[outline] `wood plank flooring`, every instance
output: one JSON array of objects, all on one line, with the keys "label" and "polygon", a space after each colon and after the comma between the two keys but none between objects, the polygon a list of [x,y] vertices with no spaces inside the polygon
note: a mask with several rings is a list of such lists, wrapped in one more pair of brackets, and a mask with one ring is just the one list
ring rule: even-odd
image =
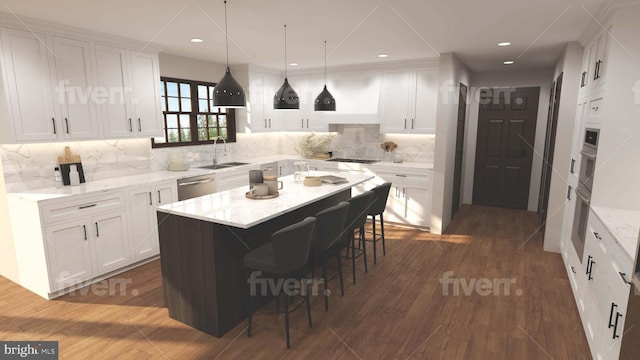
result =
[{"label": "wood plank flooring", "polygon": [[[364,274],[362,263],[357,264],[358,285],[351,285],[351,263],[344,260],[345,296],[340,297],[337,277],[328,285],[332,292],[329,312],[325,312],[322,296],[312,297],[313,329],[307,327],[304,306],[291,315],[291,351],[285,349],[283,316],[261,311],[256,314],[251,338],[246,338],[246,321],[219,340],[169,318],[163,303],[159,260],[112,278],[111,295],[100,294],[107,288],[85,289],[52,301],[46,301],[0,276],[0,340],[58,340],[62,359],[404,359],[591,359],[578,313],[560,255],[542,251],[542,235],[536,232],[536,215],[529,212],[477,206],[463,206],[445,235],[439,236],[411,229],[387,226],[387,254],[384,258],[380,247],[376,266],[370,257],[368,274]],[[444,286],[441,282],[447,275],[452,283]],[[124,292],[116,281],[127,282]]]}]

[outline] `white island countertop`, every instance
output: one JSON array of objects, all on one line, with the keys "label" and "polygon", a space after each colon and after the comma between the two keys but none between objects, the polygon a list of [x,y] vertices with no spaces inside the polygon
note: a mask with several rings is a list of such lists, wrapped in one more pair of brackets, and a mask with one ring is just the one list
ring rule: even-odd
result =
[{"label": "white island countertop", "polygon": [[207,195],[162,206],[156,209],[160,212],[246,229],[297,209],[355,186],[373,178],[373,175],[334,173],[326,172],[314,172],[314,175],[334,175],[346,178],[348,183],[335,185],[325,184],[315,187],[308,187],[300,183],[295,183],[292,175],[279,178],[283,183],[283,189],[279,191],[279,196],[273,199],[259,200],[246,199],[247,186]]}]

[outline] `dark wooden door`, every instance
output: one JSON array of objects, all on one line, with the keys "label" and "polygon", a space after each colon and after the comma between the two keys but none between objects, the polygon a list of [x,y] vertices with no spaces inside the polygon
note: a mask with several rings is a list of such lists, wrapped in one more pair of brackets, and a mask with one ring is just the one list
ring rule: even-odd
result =
[{"label": "dark wooden door", "polygon": [[464,135],[466,119],[466,115],[467,95],[468,89],[466,85],[460,83],[459,95],[457,129],[455,155],[454,181],[451,218],[455,215],[459,209],[460,204],[462,176],[464,141]]},{"label": "dark wooden door", "polygon": [[506,88],[490,89],[482,92],[480,100],[473,195],[474,204],[527,210],[531,173],[539,99],[540,87],[530,87],[528,88]]},{"label": "dark wooden door", "polygon": [[551,96],[549,108],[549,115],[547,125],[544,151],[542,169],[542,174],[538,207],[539,223],[542,225],[540,230],[544,233],[548,208],[549,196],[553,167],[553,160],[555,149],[555,145],[559,112],[559,108],[562,86],[563,74],[560,74],[551,90]]}]

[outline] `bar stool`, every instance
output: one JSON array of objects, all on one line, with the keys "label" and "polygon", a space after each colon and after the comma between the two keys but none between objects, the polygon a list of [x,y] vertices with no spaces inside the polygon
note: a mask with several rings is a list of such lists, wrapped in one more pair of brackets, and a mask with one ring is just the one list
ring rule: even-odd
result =
[{"label": "bar stool", "polygon": [[324,284],[325,310],[328,311],[328,300],[329,292],[327,291],[329,278],[327,276],[327,260],[329,253],[333,251],[336,257],[338,268],[338,274],[340,282],[341,295],[344,296],[344,287],[340,252],[341,248],[341,240],[345,233],[345,224],[349,207],[349,202],[341,202],[339,204],[326,209],[316,214],[316,222],[315,235],[312,242],[312,248],[313,252],[311,258],[312,278],[315,278],[314,263],[316,253],[322,253],[322,273]]},{"label": "bar stool", "polygon": [[[350,250],[351,251],[353,278],[353,283],[356,284],[355,261],[357,257],[363,256],[364,258],[365,273],[368,272],[365,241],[365,233],[364,228],[373,196],[373,192],[367,191],[357,196],[353,197],[349,200],[349,206],[346,224],[347,236],[347,258]],[[357,228],[359,231],[359,247],[355,247],[355,235],[354,233]],[[356,250],[360,252],[356,257]]]},{"label": "bar stool", "polygon": [[[271,242],[261,246],[246,254],[244,258],[244,265],[250,269],[268,273],[278,280],[276,284],[286,284],[290,278],[302,279],[308,260],[316,219],[312,217],[308,217],[301,222],[288,226],[277,231],[271,236]],[[305,300],[309,327],[312,327],[309,295],[307,289],[307,284],[300,280],[300,291]],[[289,324],[289,296],[285,291],[285,324],[287,349],[290,349]],[[255,294],[250,293],[248,305],[249,309],[248,322],[248,336],[251,336],[253,308],[253,298]],[[253,273],[248,280],[255,292],[255,284],[251,284],[255,279]]]},{"label": "bar stool", "polygon": [[[368,214],[372,219],[372,232],[373,236],[372,240],[365,240],[373,243],[373,248],[374,264],[376,264],[377,256],[376,245],[378,240],[382,240],[383,254],[386,257],[386,252],[384,230],[384,221],[383,214],[385,210],[388,198],[388,194],[392,185],[390,181],[377,186],[370,190],[374,193],[372,203]],[[376,233],[376,216],[379,216],[380,220],[381,235],[378,237]]]}]

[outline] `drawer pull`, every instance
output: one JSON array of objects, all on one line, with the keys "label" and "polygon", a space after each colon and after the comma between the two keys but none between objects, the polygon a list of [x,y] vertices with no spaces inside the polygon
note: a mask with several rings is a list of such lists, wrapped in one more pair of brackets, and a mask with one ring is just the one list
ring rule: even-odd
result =
[{"label": "drawer pull", "polygon": [[408,175],[401,174],[397,174],[394,176],[398,177],[402,177],[406,178],[407,176]]},{"label": "drawer pull", "polygon": [[619,275],[620,275],[622,279],[625,284],[629,285],[632,283],[626,279],[626,273],[620,272],[619,271]]},{"label": "drawer pull", "polygon": [[618,312],[617,311],[616,316],[614,328],[613,335],[613,339],[616,339],[620,337],[617,333],[617,330],[619,322],[619,318],[622,317],[622,314]]},{"label": "drawer pull", "polygon": [[614,326],[613,319],[613,315],[614,311],[617,306],[617,304],[613,303],[611,305],[609,321],[608,328],[612,328]]},{"label": "drawer pull", "polygon": [[97,204],[93,203],[95,204],[83,205],[79,206],[78,209],[80,210],[90,208],[97,206]]}]

